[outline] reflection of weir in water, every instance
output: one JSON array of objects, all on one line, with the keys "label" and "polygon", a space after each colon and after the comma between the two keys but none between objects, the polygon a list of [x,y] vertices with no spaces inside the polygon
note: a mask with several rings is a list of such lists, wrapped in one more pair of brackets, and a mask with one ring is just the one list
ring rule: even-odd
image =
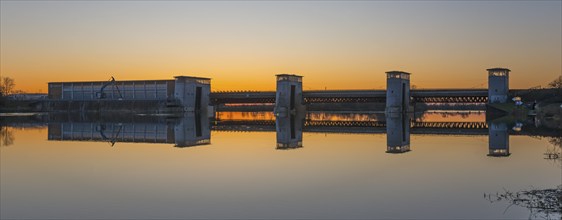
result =
[{"label": "reflection of weir in water", "polygon": [[[305,120],[303,131],[308,132],[322,132],[345,133],[386,133],[387,121],[319,121]],[[409,122],[413,134],[450,134],[483,135],[487,134],[487,126],[486,122]],[[275,126],[276,122],[273,120],[225,120],[223,121],[216,121],[212,129],[219,131],[244,131],[248,132],[257,131],[275,131]]]},{"label": "reflection of weir in water", "polygon": [[[509,135],[526,135],[548,137],[559,136],[559,131],[546,130],[526,125],[516,131],[507,125],[490,123],[490,128],[487,123],[479,120],[469,121],[475,117],[461,117],[461,121],[439,121],[434,118],[427,121],[412,119],[412,115],[403,115],[399,117],[362,116],[358,114],[344,114],[340,116],[333,113],[328,114],[312,113],[269,119],[272,114],[254,114],[248,113],[237,116],[232,120],[217,119],[210,123],[209,118],[191,114],[181,118],[167,118],[160,116],[149,117],[143,116],[126,117],[106,115],[102,117],[81,116],[57,117],[49,117],[49,140],[100,141],[105,141],[113,144],[119,142],[172,143],[179,147],[210,144],[210,131],[245,132],[277,132],[277,149],[294,149],[303,147],[303,132],[370,134],[387,134],[387,153],[401,153],[410,151],[410,134],[437,135],[474,135],[489,136],[489,156],[509,156]],[[343,120],[322,120],[322,118],[337,119]],[[368,120],[353,121],[353,118]],[[253,120],[256,116],[263,120]]]},{"label": "reflection of weir in water", "polygon": [[207,117],[201,117],[200,115],[188,114],[181,118],[171,119],[164,121],[146,122],[148,121],[138,122],[50,122],[48,126],[48,140],[61,141],[103,141],[111,143],[113,145],[117,142],[152,143],[166,143],[175,144],[176,147],[185,147],[210,144],[210,132],[209,121]]}]

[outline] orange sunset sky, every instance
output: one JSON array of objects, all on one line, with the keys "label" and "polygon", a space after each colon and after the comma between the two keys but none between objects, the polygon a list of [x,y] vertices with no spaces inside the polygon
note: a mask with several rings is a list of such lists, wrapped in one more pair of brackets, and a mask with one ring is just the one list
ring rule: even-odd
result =
[{"label": "orange sunset sky", "polygon": [[512,88],[526,88],[546,84],[562,74],[562,1],[416,1],[412,2],[362,1],[345,2],[341,1],[264,1],[205,2],[196,1],[0,1],[0,69],[2,77],[8,76],[16,80],[16,88],[29,92],[47,92],[47,81],[75,81],[106,80],[113,76],[118,80],[149,79],[170,79],[178,74],[212,78],[212,90],[274,90],[276,73],[294,73],[304,76],[304,89],[383,89],[385,85],[384,71],[399,70],[412,72],[412,84],[422,88],[485,88],[487,84],[486,68],[505,67],[512,69],[510,83]]}]

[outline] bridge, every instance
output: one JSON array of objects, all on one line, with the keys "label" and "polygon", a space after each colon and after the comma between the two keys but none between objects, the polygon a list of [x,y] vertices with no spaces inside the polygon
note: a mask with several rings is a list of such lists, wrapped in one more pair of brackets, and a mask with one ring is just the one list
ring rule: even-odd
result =
[{"label": "bridge", "polygon": [[[386,103],[386,90],[312,90],[310,91],[302,91],[304,104],[321,103]],[[418,103],[486,103],[488,100],[488,89],[419,89],[411,91],[412,101]],[[260,104],[269,103],[274,104],[276,99],[276,91],[217,91],[210,94],[211,103],[216,104],[240,104],[244,103],[249,104]]]}]

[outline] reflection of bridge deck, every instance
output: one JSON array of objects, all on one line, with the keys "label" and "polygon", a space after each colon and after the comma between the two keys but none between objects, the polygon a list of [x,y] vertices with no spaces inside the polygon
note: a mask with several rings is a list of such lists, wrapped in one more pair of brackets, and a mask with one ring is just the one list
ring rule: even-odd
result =
[{"label": "reflection of bridge deck", "polygon": [[[379,134],[386,133],[386,121],[317,121],[305,120],[304,125],[303,132],[336,133],[350,133]],[[410,122],[411,129],[410,134],[458,135],[488,135],[488,126],[486,122]],[[276,132],[275,120],[225,120],[223,121],[216,121],[212,127],[212,131],[248,132]],[[519,132],[509,132],[513,135],[541,136],[554,137],[560,135],[555,131],[545,132],[541,130],[525,129]]]},{"label": "reflection of bridge deck", "polygon": [[[304,124],[303,132],[310,132],[345,133],[386,133],[386,122],[382,121],[318,121],[306,120]],[[411,122],[412,134],[451,134],[484,135],[488,135],[487,124],[484,122]],[[216,121],[212,129],[218,131],[240,131],[249,132],[270,131],[275,132],[275,120],[226,120],[224,121]]]}]

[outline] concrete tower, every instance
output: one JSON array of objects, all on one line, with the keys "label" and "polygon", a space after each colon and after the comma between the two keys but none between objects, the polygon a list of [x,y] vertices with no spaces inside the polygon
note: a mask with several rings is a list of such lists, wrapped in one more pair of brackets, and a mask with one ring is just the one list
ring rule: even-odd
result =
[{"label": "concrete tower", "polygon": [[289,74],[277,74],[276,97],[275,108],[274,113],[279,116],[284,116],[292,114],[296,114],[298,112],[304,112],[304,105],[302,85],[302,76],[295,75]]},{"label": "concrete tower", "polygon": [[492,69],[487,69],[488,73],[488,103],[505,103],[508,101],[509,85],[509,74],[510,70],[505,68],[490,68]]},{"label": "concrete tower", "polygon": [[507,125],[504,123],[495,123],[491,122],[489,125],[489,154],[486,156],[501,157],[506,157],[510,155],[509,148],[509,133]]},{"label": "concrete tower", "polygon": [[184,76],[176,76],[175,79],[174,95],[176,98],[184,108],[184,111],[189,112],[206,112],[210,102],[210,83],[211,79],[207,78],[194,77]]},{"label": "concrete tower", "polygon": [[410,151],[410,120],[409,115],[405,114],[386,114],[387,143],[387,149],[386,153],[404,153]]},{"label": "concrete tower", "polygon": [[386,72],[387,76],[387,83],[386,106],[386,113],[411,112],[410,105],[410,73],[399,71],[390,71]]}]

